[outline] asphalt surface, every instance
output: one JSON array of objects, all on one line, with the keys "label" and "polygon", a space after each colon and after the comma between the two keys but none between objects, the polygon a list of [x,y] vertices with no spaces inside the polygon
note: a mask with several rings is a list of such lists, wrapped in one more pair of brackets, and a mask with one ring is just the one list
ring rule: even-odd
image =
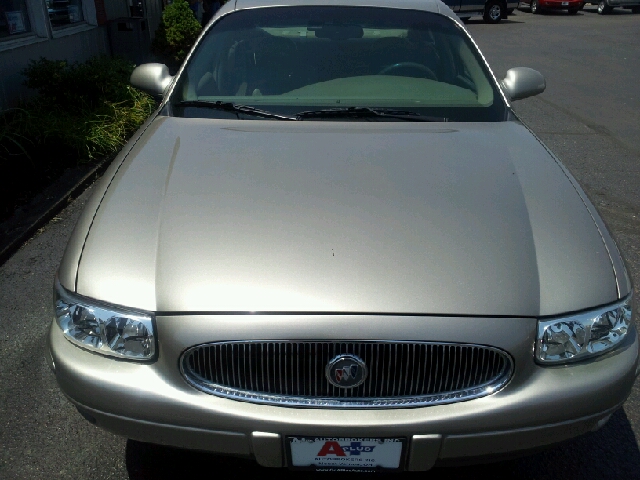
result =
[{"label": "asphalt surface", "polygon": [[[598,16],[592,6],[575,16],[562,13],[535,16],[521,10],[496,26],[471,20],[468,26],[499,78],[512,66],[529,66],[539,70],[547,77],[548,87],[543,95],[515,103],[516,112],[569,168],[594,202],[617,239],[636,285],[640,285],[640,122],[640,16],[618,9],[610,16]],[[261,476],[275,473],[287,478],[305,478],[317,475],[265,470],[250,461],[137,443],[105,433],[84,420],[58,390],[54,379],[43,359],[44,338],[50,321],[52,280],[72,228],[86,200],[90,189],[34,236],[0,270],[0,479],[70,478],[75,479],[169,479],[199,476],[226,478],[243,475]],[[640,391],[637,385],[626,404],[602,429],[542,453],[510,461],[470,467],[434,469],[427,474],[403,474],[387,478],[425,477],[430,478],[487,478],[562,479],[640,478]]]}]

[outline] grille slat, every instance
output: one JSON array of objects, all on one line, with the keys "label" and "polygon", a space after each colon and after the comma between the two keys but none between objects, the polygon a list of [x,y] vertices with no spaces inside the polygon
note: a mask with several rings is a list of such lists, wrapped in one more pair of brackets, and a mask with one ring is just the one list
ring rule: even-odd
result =
[{"label": "grille slat", "polygon": [[[413,371],[415,368],[416,363],[415,359],[416,349],[416,345],[412,343],[411,348],[412,354],[412,358],[411,362],[407,362],[407,365],[411,365]],[[414,375],[411,375],[410,385],[408,391],[405,391],[405,394],[413,390]],[[407,377],[409,377],[409,374],[407,369]]]},{"label": "grille slat", "polygon": [[480,383],[484,383],[485,370],[484,366],[485,360],[485,354],[483,350],[481,353],[480,366],[480,368],[476,374],[477,378],[476,382],[482,384]]},{"label": "grille slat", "polygon": [[471,380],[467,374],[469,367],[469,361],[471,357],[476,355],[477,348],[476,350],[475,346],[470,353],[468,352],[466,357],[465,359],[464,370],[462,376],[461,384],[461,388],[466,388],[467,384],[472,381]]},{"label": "grille slat", "polygon": [[[364,408],[419,405],[454,402],[487,395],[500,389],[509,381],[513,368],[511,357],[499,349],[479,345],[426,342],[395,342],[383,341],[341,342],[248,341],[212,343],[191,348],[182,355],[181,368],[186,378],[193,386],[211,394],[261,403],[282,404],[315,407],[353,407]],[[341,354],[357,355],[367,365],[368,375],[360,386],[350,388],[336,387],[326,379],[325,370],[326,364]]]}]

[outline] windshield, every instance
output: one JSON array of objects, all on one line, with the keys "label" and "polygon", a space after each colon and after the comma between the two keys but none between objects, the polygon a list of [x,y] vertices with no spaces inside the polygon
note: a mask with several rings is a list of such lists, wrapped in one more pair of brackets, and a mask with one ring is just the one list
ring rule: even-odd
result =
[{"label": "windshield", "polygon": [[[314,120],[323,118],[322,112],[331,108],[330,120],[337,120],[336,109],[368,109],[393,110],[395,115],[367,115],[367,119],[394,121],[426,116],[444,121],[503,121],[506,115],[506,107],[475,47],[462,29],[452,20],[442,15],[420,11],[384,8],[319,6],[315,7],[272,7],[243,10],[226,15],[210,28],[198,46],[181,76],[171,99],[174,115],[242,118],[248,111],[234,111],[229,104],[247,106],[283,115],[307,114],[297,119]],[[226,108],[205,108],[213,102],[225,102]],[[353,111],[343,119],[358,118]],[[264,115],[251,118],[271,118]]]}]

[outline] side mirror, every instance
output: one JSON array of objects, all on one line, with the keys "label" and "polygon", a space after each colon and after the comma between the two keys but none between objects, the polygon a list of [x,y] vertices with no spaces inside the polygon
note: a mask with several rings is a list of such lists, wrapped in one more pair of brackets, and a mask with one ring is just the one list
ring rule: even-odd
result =
[{"label": "side mirror", "polygon": [[173,79],[166,65],[157,63],[149,63],[140,65],[135,68],[130,77],[130,83],[135,87],[157,98],[161,98],[165,90]]},{"label": "side mirror", "polygon": [[510,99],[514,101],[536,95],[543,92],[546,87],[546,82],[544,76],[539,72],[533,69],[525,67],[516,67],[507,71],[505,79],[501,82],[504,90]]}]

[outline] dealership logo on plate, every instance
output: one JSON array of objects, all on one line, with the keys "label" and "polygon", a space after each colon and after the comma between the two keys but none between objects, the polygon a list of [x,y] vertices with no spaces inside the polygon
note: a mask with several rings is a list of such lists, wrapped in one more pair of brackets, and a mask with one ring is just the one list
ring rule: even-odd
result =
[{"label": "dealership logo on plate", "polygon": [[333,385],[340,388],[353,388],[362,384],[366,379],[368,372],[366,365],[363,360],[355,355],[347,354],[341,354],[330,361],[325,370],[325,374],[328,381]]},{"label": "dealership logo on plate", "polygon": [[340,445],[340,443],[336,441],[326,441],[316,456],[320,457],[324,457],[328,455],[334,455],[338,457],[353,456],[358,456],[364,453],[372,453],[376,445],[364,445],[360,442],[352,441],[346,445]]}]

